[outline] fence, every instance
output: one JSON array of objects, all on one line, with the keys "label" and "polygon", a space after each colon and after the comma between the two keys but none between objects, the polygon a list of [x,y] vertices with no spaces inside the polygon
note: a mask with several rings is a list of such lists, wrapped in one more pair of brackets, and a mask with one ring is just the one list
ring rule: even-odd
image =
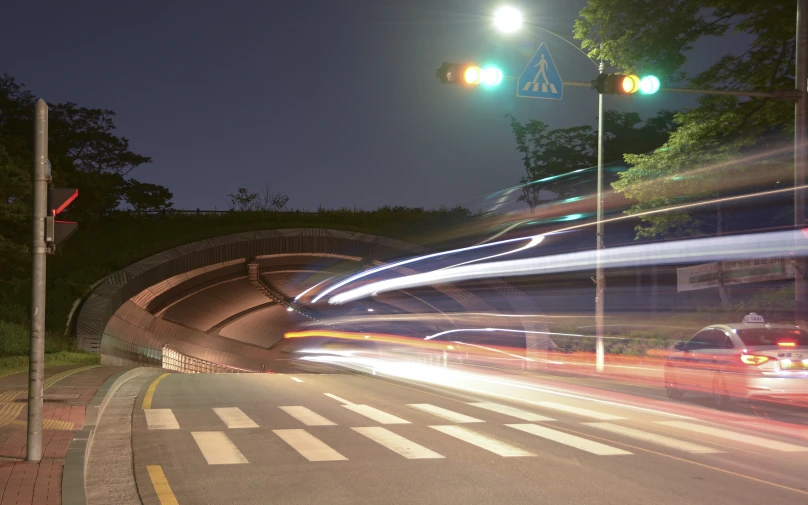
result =
[{"label": "fence", "polygon": [[256,373],[257,371],[219,364],[185,355],[169,348],[167,345],[162,348],[162,369],[184,373]]}]

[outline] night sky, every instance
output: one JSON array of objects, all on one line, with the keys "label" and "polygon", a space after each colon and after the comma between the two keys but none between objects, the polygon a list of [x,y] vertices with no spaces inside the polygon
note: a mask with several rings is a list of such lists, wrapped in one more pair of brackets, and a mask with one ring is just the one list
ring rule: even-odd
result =
[{"label": "night sky", "polygon": [[[48,102],[73,101],[81,105],[115,110],[118,133],[130,139],[132,150],[153,158],[153,163],[135,169],[134,178],[168,186],[174,193],[175,208],[227,208],[226,194],[241,185],[256,190],[267,180],[290,197],[290,207],[302,209],[396,205],[433,207],[468,203],[477,197],[516,184],[524,171],[505,114],[511,111],[521,120],[539,119],[559,128],[596,122],[597,93],[583,88],[567,88],[561,101],[516,98],[513,81],[493,90],[470,91],[439,83],[434,73],[443,61],[499,62],[507,75],[518,76],[541,41],[546,42],[564,81],[591,81],[597,68],[572,47],[534,29],[506,37],[493,31],[489,16],[500,2],[475,0],[339,0],[307,2],[217,2],[202,0],[169,2],[23,2],[8,2],[0,19],[1,71],[12,75]],[[526,21],[569,36],[583,0],[546,0],[524,3]],[[661,108],[677,109],[694,104],[688,95],[659,95],[606,98],[606,107],[649,115]],[[685,70],[694,73],[739,44],[738,37],[699,42]]]}]

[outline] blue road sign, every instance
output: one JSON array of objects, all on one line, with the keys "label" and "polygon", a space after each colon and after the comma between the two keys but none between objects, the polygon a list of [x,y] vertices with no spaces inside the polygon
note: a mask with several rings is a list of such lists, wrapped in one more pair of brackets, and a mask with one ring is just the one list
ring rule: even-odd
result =
[{"label": "blue road sign", "polygon": [[542,43],[532,57],[517,82],[517,96],[521,97],[551,99],[561,99],[563,90],[563,82],[557,70],[547,47]]}]

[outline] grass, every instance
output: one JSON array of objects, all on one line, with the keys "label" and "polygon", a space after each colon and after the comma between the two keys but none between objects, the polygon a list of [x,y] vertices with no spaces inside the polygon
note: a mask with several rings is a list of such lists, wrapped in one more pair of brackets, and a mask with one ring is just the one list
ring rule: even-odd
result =
[{"label": "grass", "polygon": [[[89,365],[100,364],[101,358],[99,354],[80,351],[60,351],[58,352],[45,354],[45,366],[74,365],[72,364]],[[28,356],[6,356],[0,358],[0,377],[21,372],[27,371],[29,366],[29,360]]]}]

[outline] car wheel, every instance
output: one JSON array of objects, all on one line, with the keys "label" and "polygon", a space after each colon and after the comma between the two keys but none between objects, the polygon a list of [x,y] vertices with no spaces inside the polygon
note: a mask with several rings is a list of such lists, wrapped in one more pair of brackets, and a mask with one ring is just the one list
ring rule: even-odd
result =
[{"label": "car wheel", "polygon": [[674,400],[678,400],[682,398],[684,394],[684,391],[676,387],[676,384],[672,381],[666,381],[665,388],[668,398]]},{"label": "car wheel", "polygon": [[717,376],[713,379],[712,396],[714,406],[720,410],[726,410],[730,408],[731,402],[731,398],[728,392],[725,379],[718,373]]}]

